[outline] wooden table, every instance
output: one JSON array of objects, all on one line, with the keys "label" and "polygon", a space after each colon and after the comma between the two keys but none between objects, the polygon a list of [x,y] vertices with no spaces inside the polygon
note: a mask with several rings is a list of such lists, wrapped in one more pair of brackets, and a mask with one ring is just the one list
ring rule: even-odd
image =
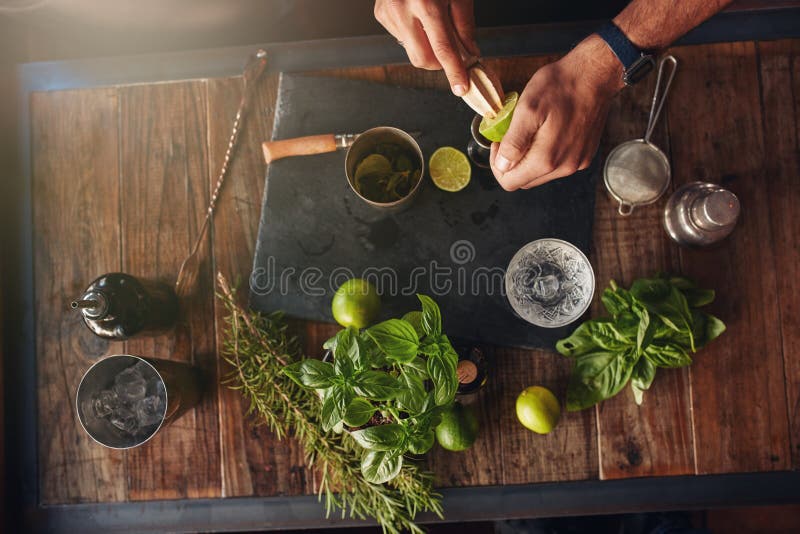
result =
[{"label": "wooden table", "polygon": [[[513,400],[524,387],[537,383],[553,389],[563,400],[570,361],[552,352],[498,348],[496,372],[477,405],[483,430],[473,448],[457,455],[434,448],[427,461],[439,484],[445,490],[448,519],[585,512],[746,502],[800,500],[800,396],[800,219],[794,217],[800,200],[800,40],[675,47],[672,51],[681,65],[655,139],[672,160],[673,188],[693,180],[720,182],[740,196],[743,212],[736,232],[717,249],[685,250],[669,241],[659,222],[663,201],[621,218],[599,182],[591,259],[600,289],[612,278],[625,284],[660,270],[681,272],[718,291],[712,310],[728,324],[728,332],[697,355],[691,368],[662,371],[639,408],[628,389],[594,409],[565,414],[557,430],[544,437],[525,430],[516,419]],[[67,305],[96,275],[119,270],[145,277],[172,281],[200,226],[223,155],[243,84],[239,76],[164,83],[128,84],[31,93],[30,115],[33,227],[33,275],[38,416],[38,521],[57,530],[71,524],[68,504],[95,529],[137,524],[168,515],[170,498],[193,520],[172,526],[200,521],[202,505],[242,502],[244,508],[274,501],[284,506],[260,524],[278,526],[318,523],[322,512],[304,522],[291,503],[316,511],[314,500],[296,497],[315,493],[318,476],[304,465],[302,452],[292,440],[279,441],[248,417],[239,394],[217,384],[200,405],[138,449],[117,452],[95,444],[79,427],[72,407],[75,389],[88,365],[106,354],[129,353],[192,362],[217,378],[229,371],[218,356],[224,311],[211,293],[214,271],[246,280],[251,268],[264,182],[260,142],[270,137],[278,76],[271,73],[258,87],[212,230],[203,244],[202,291],[185,304],[177,328],[167,335],[112,344],[94,337]],[[603,153],[622,141],[642,136],[654,82],[652,78],[614,99],[601,148]],[[443,75],[396,65],[325,70],[322,74],[413,86],[445,88]],[[522,87],[531,74],[556,56],[531,56],[489,60],[508,88]],[[313,355],[336,327],[325,324],[302,324],[306,349]],[[227,516],[208,515],[203,526],[242,525],[233,511]],[[115,508],[105,504],[140,502],[141,507]],[[698,477],[753,472],[760,476]],[[271,499],[223,499],[219,497],[275,497]],[[158,507],[143,508],[145,501],[159,501]],[[597,297],[591,313],[602,312]],[[586,503],[571,505],[570,494]],[[636,494],[647,489],[649,501]]]}]

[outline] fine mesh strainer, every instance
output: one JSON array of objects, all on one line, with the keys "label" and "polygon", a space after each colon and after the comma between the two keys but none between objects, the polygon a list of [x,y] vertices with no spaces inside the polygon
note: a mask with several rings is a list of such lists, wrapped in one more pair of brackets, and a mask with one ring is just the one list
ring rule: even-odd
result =
[{"label": "fine mesh strainer", "polygon": [[[619,215],[629,216],[635,207],[653,203],[665,192],[669,185],[671,177],[671,171],[668,158],[658,147],[651,143],[650,139],[664,104],[677,67],[677,60],[671,55],[663,58],[660,62],[647,128],[643,138],[625,142],[613,149],[606,160],[604,168],[604,182],[609,193],[619,204]],[[672,67],[662,92],[660,91],[663,74],[666,63],[670,63]]]}]

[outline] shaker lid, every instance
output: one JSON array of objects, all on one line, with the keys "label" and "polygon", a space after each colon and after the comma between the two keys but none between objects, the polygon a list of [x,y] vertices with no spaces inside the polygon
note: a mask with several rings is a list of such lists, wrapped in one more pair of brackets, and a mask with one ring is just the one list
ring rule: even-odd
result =
[{"label": "shaker lid", "polygon": [[693,206],[692,213],[692,217],[695,223],[702,228],[709,230],[718,230],[735,224],[740,214],[740,204],[737,196],[726,189],[719,188],[714,190]]}]

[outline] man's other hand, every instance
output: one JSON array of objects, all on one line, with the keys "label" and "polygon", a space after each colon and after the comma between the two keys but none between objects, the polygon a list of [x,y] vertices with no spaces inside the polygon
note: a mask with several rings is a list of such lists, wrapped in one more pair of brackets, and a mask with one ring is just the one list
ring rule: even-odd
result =
[{"label": "man's other hand", "polygon": [[478,57],[479,51],[475,41],[475,24],[472,0],[376,0],[374,12],[376,18],[398,41],[405,49],[412,65],[429,70],[445,70],[452,92],[458,96],[463,96],[469,88],[469,81],[462,58],[461,49]]}]

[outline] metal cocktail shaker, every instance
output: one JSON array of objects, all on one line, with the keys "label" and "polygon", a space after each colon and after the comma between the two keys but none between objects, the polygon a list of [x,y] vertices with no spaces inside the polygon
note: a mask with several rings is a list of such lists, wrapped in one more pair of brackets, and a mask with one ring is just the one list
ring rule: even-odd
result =
[{"label": "metal cocktail shaker", "polygon": [[692,182],[676,190],[670,198],[665,208],[663,221],[665,229],[672,239],[679,244],[693,246],[706,246],[717,242],[728,236],[734,228],[740,213],[740,204],[735,194],[715,184],[700,182]]}]

